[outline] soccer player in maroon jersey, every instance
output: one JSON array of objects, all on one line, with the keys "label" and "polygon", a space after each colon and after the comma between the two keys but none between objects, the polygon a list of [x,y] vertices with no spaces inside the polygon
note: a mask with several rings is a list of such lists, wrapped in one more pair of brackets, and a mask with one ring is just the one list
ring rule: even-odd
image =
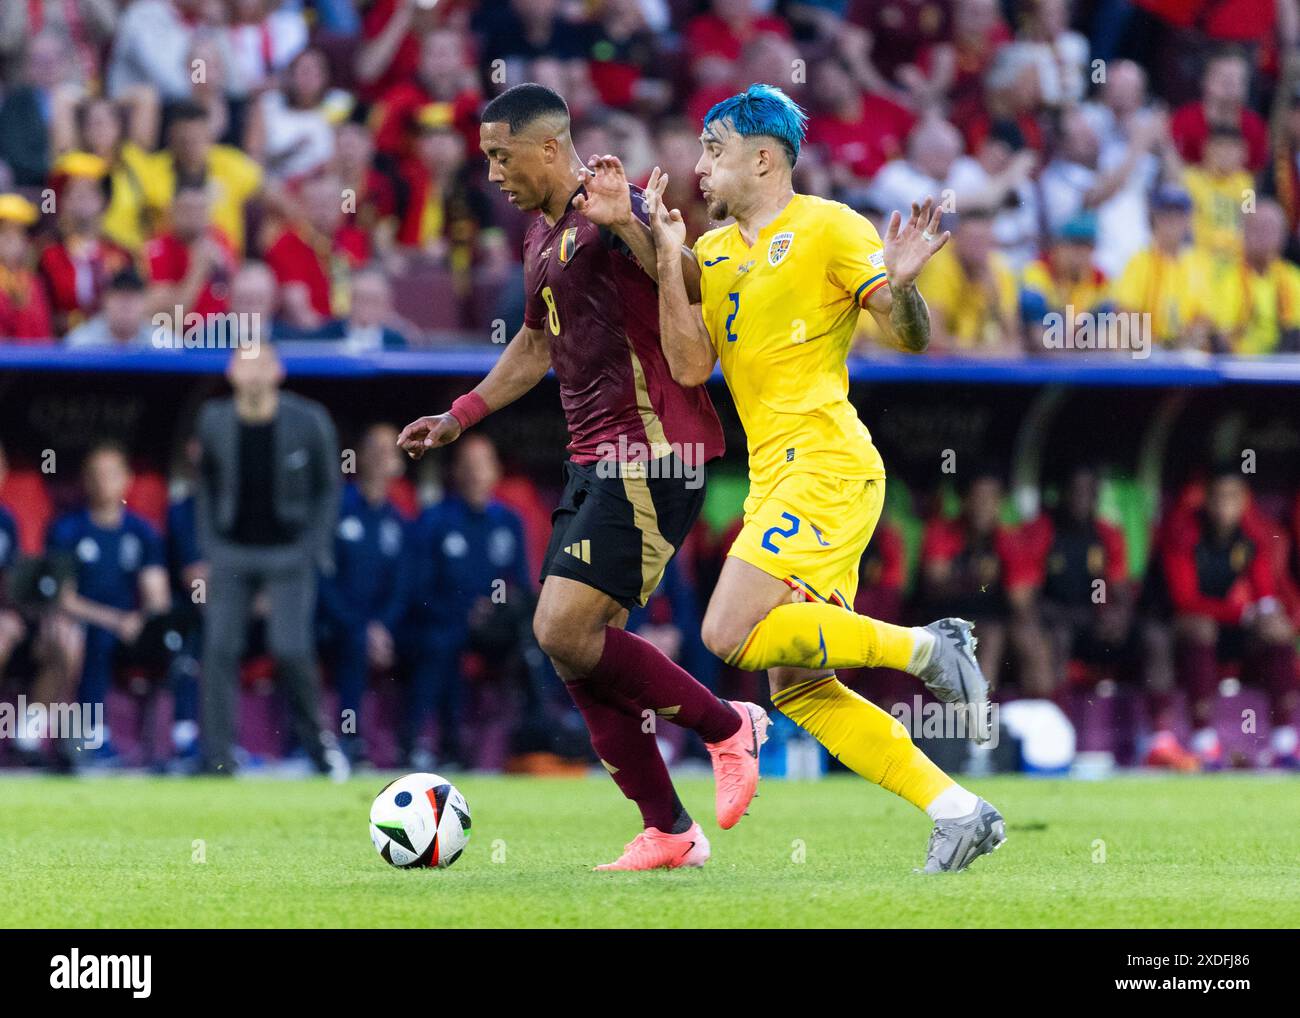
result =
[{"label": "soccer player in maroon jersey", "polygon": [[[541,211],[524,237],[526,320],[487,377],[443,414],[423,417],[404,428],[398,442],[413,458],[455,440],[467,428],[531,390],[552,367],[558,379],[570,438],[565,485],[542,570],[543,585],[534,620],[535,633],[586,720],[597,755],[620,788],[640,808],[645,827],[617,861],[596,869],[637,870],[701,865],[709,858],[709,842],[678,799],[654,738],[654,717],[664,717],[701,735],[714,762],[718,823],[725,829],[735,825],[754,795],[768,718],[758,705],[720,700],[651,644],[623,629],[630,607],[644,604],[697,518],[704,499],[704,466],[723,452],[721,427],[704,388],[683,388],[673,380],[660,344],[656,287],[635,255],[655,265],[653,243],[644,219],[611,230],[589,220],[588,172],[572,146],[568,108],[562,96],[539,84],[522,84],[503,92],[481,114],[480,145],[489,162],[489,177],[521,211]],[[642,209],[640,190],[633,187],[632,207]]]}]

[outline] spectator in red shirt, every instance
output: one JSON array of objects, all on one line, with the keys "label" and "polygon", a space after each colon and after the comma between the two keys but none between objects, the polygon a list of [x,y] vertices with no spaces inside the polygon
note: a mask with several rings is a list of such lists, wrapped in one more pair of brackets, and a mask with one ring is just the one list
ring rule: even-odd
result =
[{"label": "spectator in red shirt", "polygon": [[1219,468],[1207,486],[1202,508],[1181,515],[1169,529],[1163,546],[1163,570],[1174,613],[1178,671],[1187,685],[1197,730],[1192,747],[1206,766],[1222,763],[1222,750],[1213,724],[1221,661],[1241,661],[1243,678],[1261,683],[1269,695],[1274,730],[1272,744],[1274,763],[1300,763],[1293,717],[1300,700],[1294,648],[1295,632],[1276,596],[1272,562],[1267,550],[1269,531],[1277,526],[1250,511],[1250,489],[1239,469],[1231,465]]},{"label": "spectator in red shirt", "polygon": [[710,220],[699,189],[699,179],[694,168],[700,158],[699,126],[691,124],[684,119],[671,119],[661,123],[654,139],[654,150],[657,163],[668,176],[669,181],[664,197],[666,207],[679,209],[685,218],[687,230],[686,244],[691,245],[714,225]]},{"label": "spectator in red shirt", "polygon": [[1065,681],[1071,660],[1107,667],[1116,665],[1125,651],[1132,618],[1133,597],[1129,577],[1125,539],[1119,528],[1096,515],[1099,483],[1095,469],[1081,465],[1071,472],[1057,506],[1039,516],[1024,527],[1022,538],[1041,586],[1042,614],[1052,645],[1057,682]]},{"label": "spectator in red shirt", "polygon": [[590,76],[603,104],[613,108],[648,107],[657,111],[666,108],[672,97],[671,87],[662,77],[661,51],[655,33],[648,27],[645,14],[638,0],[606,0],[601,6],[598,23],[593,26],[594,38],[591,49]]},{"label": "spectator in red shirt", "polygon": [[354,202],[345,206],[345,214],[350,224],[368,235],[377,251],[385,252],[391,249],[395,233],[396,194],[392,179],[374,166],[374,144],[372,135],[364,123],[354,118],[345,121],[336,128],[335,151],[331,169],[339,177],[345,193],[354,197]]},{"label": "spectator in red shirt", "polygon": [[1268,128],[1263,118],[1247,106],[1250,72],[1249,64],[1239,52],[1229,50],[1216,54],[1207,62],[1202,79],[1202,99],[1182,105],[1174,114],[1170,123],[1170,130],[1181,159],[1189,163],[1200,164],[1212,125],[1239,129],[1247,144],[1249,169],[1253,172],[1262,171],[1268,160]]},{"label": "spectator in red shirt", "polygon": [[474,259],[477,234],[489,217],[488,202],[476,181],[470,179],[464,140],[454,128],[452,109],[446,104],[430,104],[418,115],[411,157],[403,164],[401,179],[401,221],[397,238],[399,247],[418,250],[439,261],[447,260],[453,269],[462,272],[468,271]]},{"label": "spectator in red shirt", "polygon": [[0,199],[0,341],[15,341],[27,343],[48,343],[54,340],[49,304],[43,285],[31,266],[32,253],[29,232],[39,218],[37,208],[18,194],[1,194]]},{"label": "spectator in red shirt", "polygon": [[350,272],[369,261],[370,251],[367,236],[346,221],[343,209],[342,183],[337,176],[327,171],[303,183],[301,196],[306,218],[288,226],[266,252],[265,259],[282,288],[283,314],[288,323],[298,328],[309,329],[317,328],[330,318],[346,316],[350,307]]},{"label": "spectator in red shirt", "polygon": [[102,236],[102,220],[108,197],[108,164],[97,156],[84,152],[72,152],[62,157],[55,165],[52,183],[56,199],[58,239],[46,246],[39,259],[39,270],[49,292],[56,332],[61,336],[81,324],[99,311],[106,286],[115,274],[133,265],[133,259],[129,252]]},{"label": "spectator in red shirt", "polygon": [[375,125],[375,149],[383,156],[396,160],[408,154],[414,119],[429,103],[447,103],[452,107],[455,127],[465,139],[468,146],[478,146],[478,109],[482,101],[469,55],[469,44],[466,34],[451,28],[441,28],[429,32],[421,42],[416,74],[396,84],[383,95],[373,111],[371,123]]},{"label": "spectator in red shirt", "polygon": [[354,69],[362,99],[367,102],[375,101],[390,89],[413,76],[419,63],[420,37],[438,24],[438,11],[419,0],[358,0],[357,6],[361,9],[362,41],[355,60]]},{"label": "spectator in red shirt", "polygon": [[1037,573],[1018,531],[1000,522],[1003,482],[994,471],[974,470],[959,485],[962,491],[961,513],[955,518],[934,518],[927,524],[922,542],[918,614],[925,617],[956,615],[976,623],[979,662],[992,687],[996,688],[1008,645],[1017,661],[1021,689],[1029,696],[1050,697],[1054,685],[1046,643],[1038,615]]},{"label": "spectator in red shirt", "polygon": [[212,223],[210,190],[203,183],[179,181],[171,211],[172,228],[147,244],[145,251],[149,279],[152,285],[149,304],[153,312],[176,316],[172,328],[179,334],[188,328],[187,321],[193,314],[206,318],[228,311],[229,284],[239,262],[228,238]]},{"label": "spectator in red shirt", "polygon": [[915,65],[906,65],[899,69],[899,77],[919,103],[925,105],[946,99],[954,110],[979,108],[982,104],[983,80],[1001,47],[1012,41],[1013,35],[1003,19],[997,0],[965,0],[955,6],[952,38],[926,45],[919,53]]},{"label": "spectator in red shirt", "polygon": [[686,120],[695,125],[700,125],[710,107],[756,82],[781,82],[782,87],[796,102],[805,107],[810,105],[807,85],[801,80],[793,80],[791,71],[795,61],[800,59],[800,51],[787,39],[774,33],[759,33],[746,42],[739,63],[723,63],[728,73],[719,80],[701,83],[689,97],[686,107]]},{"label": "spectator in red shirt", "polygon": [[1046,151],[1046,116],[1040,80],[1038,55],[1033,45],[1018,42],[1000,47],[983,80],[983,93],[973,95],[963,104],[953,106],[951,121],[959,125],[965,138],[967,151],[979,152],[985,138],[999,122],[1008,121],[1015,124],[1028,147],[1039,153]]},{"label": "spectator in red shirt", "polygon": [[924,48],[951,39],[953,20],[953,8],[963,5],[952,0],[850,0],[848,20],[866,29],[872,41],[871,60],[886,80],[894,81],[901,69],[914,63]]},{"label": "spectator in red shirt", "polygon": [[[1091,466],[1077,466],[1068,479],[1058,505],[1026,526],[1021,535],[1041,584],[1041,608],[1058,684],[1068,681],[1073,663],[1092,667],[1090,677],[1115,679],[1142,666],[1145,635],[1135,626],[1136,591],[1130,576],[1125,538],[1121,529],[1097,516],[1098,475]],[[1144,670],[1149,709],[1156,731],[1145,757],[1145,764],[1187,771],[1198,769],[1198,760],[1180,744],[1174,732],[1172,676],[1159,669]]]},{"label": "spectator in red shirt", "polygon": [[807,142],[818,149],[829,167],[830,178],[837,192],[864,189],[885,162],[902,154],[905,141],[915,122],[915,117],[906,109],[884,97],[863,93],[843,64],[836,58],[820,61],[812,83],[817,109],[809,120]]},{"label": "spectator in red shirt", "polygon": [[[790,34],[789,27],[782,18],[755,14],[753,0],[711,0],[710,13],[698,15],[687,24],[685,31],[685,50],[693,78],[699,84],[719,83],[730,79],[733,69],[747,43],[762,34],[772,34],[788,40]],[[779,83],[786,84],[784,76]]]}]

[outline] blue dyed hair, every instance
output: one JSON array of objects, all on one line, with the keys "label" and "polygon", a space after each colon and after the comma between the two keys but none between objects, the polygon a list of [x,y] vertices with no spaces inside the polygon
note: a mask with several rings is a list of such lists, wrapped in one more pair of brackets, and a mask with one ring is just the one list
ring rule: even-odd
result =
[{"label": "blue dyed hair", "polygon": [[792,166],[796,162],[805,133],[807,116],[800,106],[778,87],[765,84],[754,84],[744,91],[715,104],[705,115],[704,124],[706,129],[715,121],[726,120],[741,137],[769,136],[778,140],[786,151]]}]

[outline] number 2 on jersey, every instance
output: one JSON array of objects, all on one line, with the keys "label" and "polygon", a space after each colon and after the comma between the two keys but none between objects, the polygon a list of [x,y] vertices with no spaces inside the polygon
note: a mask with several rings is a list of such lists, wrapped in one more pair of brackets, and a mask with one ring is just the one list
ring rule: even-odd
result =
[{"label": "number 2 on jersey", "polygon": [[738,337],[732,330],[732,325],[738,314],[740,295],[738,292],[730,292],[728,295],[732,303],[733,309],[731,313],[727,318],[725,324],[727,342],[733,342],[737,341]]},{"label": "number 2 on jersey", "polygon": [[548,324],[551,334],[559,337],[561,329],[557,306],[550,286],[546,286],[541,290],[541,295],[548,308]]}]

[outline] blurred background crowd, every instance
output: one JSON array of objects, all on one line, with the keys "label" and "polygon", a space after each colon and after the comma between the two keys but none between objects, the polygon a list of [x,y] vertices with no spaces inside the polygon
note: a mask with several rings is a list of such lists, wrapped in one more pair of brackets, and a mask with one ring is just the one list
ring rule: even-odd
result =
[{"label": "blurred background crowd", "polygon": [[6,0],[0,18],[0,341],[111,347],[145,343],[154,311],[259,313],[273,336],[327,340],[357,350],[488,340],[498,320],[512,333],[520,318],[519,242],[527,223],[487,184],[475,119],[482,104],[511,83],[534,79],[568,97],[579,154],[616,153],[641,183],[657,163],[671,173],[670,200],[684,211],[693,236],[709,228],[693,175],[702,115],[715,102],[757,80],[782,85],[810,112],[809,138],[795,176],[798,189],[841,199],[879,221],[928,193],[945,203],[956,237],[920,281],[937,319],[935,349],[990,355],[1044,353],[1043,320],[1051,312],[1145,311],[1154,345],[1255,355],[1300,348],[1300,112],[1295,0],[260,0]]},{"label": "blurred background crowd", "polygon": [[[843,200],[878,221],[929,193],[946,205],[954,237],[920,279],[934,318],[933,354],[1045,356],[1044,325],[1052,312],[1147,312],[1157,348],[1257,356],[1300,350],[1300,100],[1295,0],[210,0],[3,0],[0,24],[0,342],[125,352],[156,345],[154,314],[255,314],[262,338],[336,355],[425,348],[419,375],[371,377],[315,363],[288,376],[317,402],[279,392],[284,373],[230,370],[234,401],[218,400],[218,364],[189,375],[70,366],[0,373],[0,701],[107,703],[108,741],[94,747],[26,731],[0,741],[0,763],[198,767],[201,715],[221,715],[228,769],[298,754],[319,769],[337,768],[335,749],[355,764],[555,770],[588,764],[588,739],[531,635],[531,609],[563,452],[563,425],[549,385],[416,469],[395,455],[395,425],[445,406],[479,371],[453,359],[469,343],[490,351],[522,321],[521,238],[529,222],[489,186],[477,143],[477,110],[510,83],[539,80],[567,96],[580,155],[617,153],[638,183],[662,165],[693,237],[709,228],[693,175],[702,115],[715,102],[757,80],[782,85],[811,115],[795,187]],[[1299,765],[1300,429],[1292,388],[1247,387],[1194,400],[1168,389],[1019,391],[956,380],[866,393],[855,374],[853,394],[891,466],[887,512],[863,562],[858,611],[910,625],[957,613],[978,623],[980,657],[1004,704],[1048,704],[1065,720],[1028,723],[1025,741],[1049,742],[1041,767],[1067,766],[1077,750],[1177,769]],[[699,643],[699,616],[741,516],[744,439],[721,390],[715,390],[731,452],[712,474],[704,517],[633,627],[722,694],[766,701],[763,678],[723,667]],[[232,478],[195,472],[232,448],[269,478],[266,422],[284,411],[304,438],[301,470],[246,504],[227,504]],[[213,527],[235,545],[302,544],[284,566],[304,585],[222,597]],[[910,703],[918,687],[899,673],[845,676],[879,704]],[[794,772],[810,748],[778,722],[767,766]],[[665,723],[664,751],[679,762],[702,750]],[[303,719],[330,718],[326,739]],[[859,352],[874,347],[865,315]],[[958,467],[935,472],[953,448]]]}]

